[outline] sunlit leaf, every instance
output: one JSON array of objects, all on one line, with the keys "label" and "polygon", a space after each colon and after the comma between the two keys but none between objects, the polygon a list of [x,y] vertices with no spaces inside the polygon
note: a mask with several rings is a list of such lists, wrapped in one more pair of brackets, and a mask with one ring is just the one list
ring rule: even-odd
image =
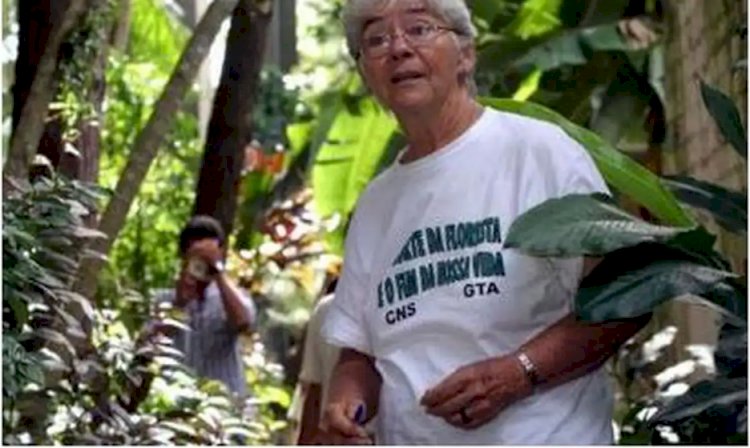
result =
[{"label": "sunlit leaf", "polygon": [[516,17],[508,28],[508,31],[524,39],[526,39],[547,33],[557,28],[561,25],[558,15],[563,0],[526,0]]},{"label": "sunlit leaf", "polygon": [[535,69],[526,77],[512,97],[513,100],[520,101],[525,101],[529,99],[537,90],[542,76],[542,71],[538,69]]},{"label": "sunlit leaf", "polygon": [[356,102],[356,111],[344,108],[337,114],[324,143],[318,153],[312,171],[312,182],[316,211],[324,217],[337,213],[347,217],[352,210],[360,194],[375,173],[382,156],[396,128],[396,121],[371,98],[362,98]]}]

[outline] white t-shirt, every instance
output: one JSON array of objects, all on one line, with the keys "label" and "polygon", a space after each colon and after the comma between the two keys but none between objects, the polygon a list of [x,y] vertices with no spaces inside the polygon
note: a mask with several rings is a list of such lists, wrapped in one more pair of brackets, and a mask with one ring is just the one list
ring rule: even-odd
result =
[{"label": "white t-shirt", "polygon": [[[425,412],[418,402],[423,394],[461,366],[511,352],[570,312],[582,270],[582,259],[548,259],[528,257],[501,247],[511,223],[522,213],[548,199],[572,193],[607,192],[606,186],[587,152],[555,125],[520,116],[487,109],[479,120],[453,142],[430,155],[407,164],[397,162],[370,183],[359,202],[347,236],[343,272],[322,334],[331,343],[373,355],[383,379],[378,418],[377,444],[609,444],[613,441],[611,423],[613,400],[608,377],[603,369],[557,387],[540,392],[503,410],[494,420],[474,430],[460,430]],[[570,347],[571,353],[587,347]]]}]

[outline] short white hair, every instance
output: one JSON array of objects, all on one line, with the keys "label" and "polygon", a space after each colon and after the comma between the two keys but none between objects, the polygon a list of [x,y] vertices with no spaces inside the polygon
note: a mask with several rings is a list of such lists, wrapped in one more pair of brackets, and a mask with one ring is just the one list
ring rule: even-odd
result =
[{"label": "short white hair", "polygon": [[[371,15],[371,11],[382,5],[399,0],[348,0],[342,14],[348,50],[351,56],[356,59],[359,54],[361,46],[361,38],[365,22]],[[473,44],[476,35],[476,31],[471,21],[471,16],[468,8],[464,0],[423,0],[428,11],[445,22],[460,38]]]},{"label": "short white hair", "polygon": [[[445,24],[453,30],[463,45],[473,45],[477,34],[471,20],[471,14],[464,0],[423,0],[428,12],[445,22]],[[394,1],[404,1],[402,0],[347,0],[342,16],[348,50],[353,59],[358,60],[361,47],[361,39],[365,22],[371,15],[372,10]],[[473,72],[467,74],[465,82],[471,94],[476,94],[476,85]]]}]

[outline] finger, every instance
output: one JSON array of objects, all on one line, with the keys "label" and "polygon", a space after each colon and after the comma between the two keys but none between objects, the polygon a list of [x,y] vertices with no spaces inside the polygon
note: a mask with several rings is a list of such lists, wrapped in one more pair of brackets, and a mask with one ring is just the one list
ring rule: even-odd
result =
[{"label": "finger", "polygon": [[473,403],[465,413],[470,417],[469,422],[464,425],[468,429],[474,429],[483,425],[494,419],[500,412],[503,408],[503,406],[496,406],[487,399],[486,399]]},{"label": "finger", "polygon": [[331,409],[327,414],[327,418],[323,423],[328,425],[322,429],[330,431],[338,432],[347,437],[367,437],[367,435],[363,428],[353,422],[352,418],[356,409],[356,405],[354,405],[354,411],[350,405],[347,409],[337,406]]},{"label": "finger", "polygon": [[466,424],[461,416],[457,413],[444,417],[444,420],[449,424],[455,427],[463,429],[466,429]]},{"label": "finger", "polygon": [[481,392],[476,382],[454,396],[446,398],[443,402],[440,402],[426,408],[426,411],[431,414],[439,416],[447,416],[458,412],[462,409],[467,407],[472,402],[481,398]]},{"label": "finger", "polygon": [[459,393],[467,387],[466,379],[460,371],[449,376],[436,386],[426,392],[421,400],[421,404],[428,407],[434,406]]}]

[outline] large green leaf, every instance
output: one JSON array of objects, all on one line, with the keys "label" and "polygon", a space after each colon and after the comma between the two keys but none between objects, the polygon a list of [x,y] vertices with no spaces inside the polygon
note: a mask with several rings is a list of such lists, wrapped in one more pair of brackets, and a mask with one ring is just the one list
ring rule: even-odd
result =
[{"label": "large green leaf", "polygon": [[664,302],[681,297],[689,297],[693,301],[719,311],[739,326],[746,321],[746,299],[737,283],[733,273],[701,264],[677,249],[658,244],[642,244],[608,254],[604,259],[583,281],[575,299],[575,314],[585,321],[596,322],[636,317],[649,313]]},{"label": "large green leaf", "polygon": [[679,199],[690,206],[709,211],[719,224],[729,231],[745,235],[747,228],[747,195],[732,191],[712,183],[702,181],[686,176],[671,176],[663,179],[663,183],[674,192]]},{"label": "large green leaf", "polygon": [[686,418],[695,416],[715,406],[730,406],[747,402],[747,377],[730,379],[724,378],[702,381],[694,385],[684,394],[671,401],[665,408],[661,410],[649,420],[652,425],[675,422]]},{"label": "large green leaf", "polygon": [[695,222],[682,208],[676,199],[662,184],[659,178],[647,169],[613,147],[596,134],[571,122],[552,110],[533,103],[496,98],[483,98],[479,100],[484,104],[499,110],[518,114],[551,122],[557,124],[572,138],[582,145],[590,154],[607,183],[620,192],[630,197],[645,207],[655,216],[668,225],[684,227],[692,226]]},{"label": "large green leaf", "polygon": [[128,52],[135,62],[154,62],[166,73],[171,72],[188,38],[188,31],[176,20],[172,17],[164,6],[164,0],[133,0],[131,26]]},{"label": "large green leaf", "polygon": [[736,106],[730,98],[719,90],[701,81],[700,85],[702,98],[708,110],[718,126],[722,134],[732,146],[743,158],[747,159],[747,136],[739,113]]},{"label": "large green leaf", "polygon": [[[377,170],[380,161],[397,127],[395,120],[371,98],[367,97],[358,100],[354,106],[341,109],[333,121],[325,142],[318,151],[312,171],[312,181],[316,211],[323,216],[329,216],[338,212],[345,220],[353,209],[360,194]],[[340,250],[341,238],[343,234],[343,226],[336,232],[339,237],[329,241],[335,250]]]},{"label": "large green leaf", "polygon": [[[576,194],[549,200],[527,211],[513,222],[504,243],[505,247],[518,249],[527,254],[543,257],[599,256],[624,248],[647,242],[667,242],[682,234],[697,235],[698,230],[694,228],[679,228],[655,225],[636,219],[616,206],[609,197],[603,194]],[[709,250],[713,241],[707,243]]]},{"label": "large green leaf", "polygon": [[589,62],[593,52],[616,51],[629,51],[627,43],[617,30],[617,25],[613,23],[591,27],[554,30],[542,35],[536,35],[530,38],[521,38],[505,35],[483,45],[479,51],[478,66],[480,71],[493,71],[500,72],[513,68],[521,71],[534,68],[546,71],[572,65],[583,65]]},{"label": "large green leaf", "polygon": [[583,65],[589,61],[590,54],[594,51],[627,51],[628,47],[626,41],[617,30],[615,23],[586,28],[566,30],[533,47],[522,57],[514,62],[515,66],[522,67],[528,64],[545,71],[568,65]]}]

